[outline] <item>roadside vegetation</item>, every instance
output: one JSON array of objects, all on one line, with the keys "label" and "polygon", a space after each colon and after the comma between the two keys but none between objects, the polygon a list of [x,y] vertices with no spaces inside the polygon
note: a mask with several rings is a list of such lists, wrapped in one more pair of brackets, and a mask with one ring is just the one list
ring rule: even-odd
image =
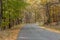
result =
[{"label": "roadside vegetation", "polygon": [[0,16],[1,14],[0,19],[0,30],[10,29],[12,26],[22,23],[22,16],[23,18],[22,14],[22,10],[26,7],[25,6],[28,4],[22,0],[2,0],[1,9],[1,11]]},{"label": "roadside vegetation", "polygon": [[23,13],[22,12],[28,4],[23,0],[0,0],[0,40],[16,40],[18,33],[22,27],[23,26],[22,23]]}]

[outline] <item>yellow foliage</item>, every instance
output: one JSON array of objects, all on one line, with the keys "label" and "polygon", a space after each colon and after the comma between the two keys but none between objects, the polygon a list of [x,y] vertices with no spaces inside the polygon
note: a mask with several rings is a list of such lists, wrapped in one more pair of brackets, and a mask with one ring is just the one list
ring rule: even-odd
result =
[{"label": "yellow foliage", "polygon": [[[60,3],[59,5],[54,5],[50,7],[50,11],[48,12],[50,12],[50,16],[52,21],[58,21],[59,19],[58,20],[60,11],[60,5],[59,7]],[[56,20],[56,18],[57,18],[57,19]]]},{"label": "yellow foliage", "polygon": [[41,0],[41,4],[46,4],[50,2],[50,0]]},{"label": "yellow foliage", "polygon": [[54,12],[54,14],[58,14],[60,12],[60,8],[59,10],[60,6],[56,5],[58,6],[54,6],[50,7],[50,12],[51,16]]}]

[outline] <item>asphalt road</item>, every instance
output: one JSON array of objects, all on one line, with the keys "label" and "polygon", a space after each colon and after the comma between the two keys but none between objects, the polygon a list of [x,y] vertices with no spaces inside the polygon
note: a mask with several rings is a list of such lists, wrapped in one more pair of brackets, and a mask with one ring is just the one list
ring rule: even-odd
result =
[{"label": "asphalt road", "polygon": [[34,24],[26,24],[21,30],[18,36],[17,40],[60,40],[60,34],[59,33],[51,32],[51,31],[40,28],[38,25]]}]

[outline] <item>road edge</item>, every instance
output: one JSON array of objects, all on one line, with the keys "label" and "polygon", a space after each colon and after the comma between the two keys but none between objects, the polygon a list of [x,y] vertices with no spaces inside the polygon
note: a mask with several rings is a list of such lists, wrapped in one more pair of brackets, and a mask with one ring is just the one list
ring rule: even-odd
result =
[{"label": "road edge", "polygon": [[51,31],[51,32],[60,33],[60,31],[53,29],[42,26],[41,28],[40,26],[40,28]]}]

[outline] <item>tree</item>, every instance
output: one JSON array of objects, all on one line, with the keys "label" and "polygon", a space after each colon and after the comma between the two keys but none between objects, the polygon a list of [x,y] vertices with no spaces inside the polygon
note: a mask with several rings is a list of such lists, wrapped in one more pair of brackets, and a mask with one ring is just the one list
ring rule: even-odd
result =
[{"label": "tree", "polygon": [[14,24],[15,23],[19,22],[16,20],[20,20],[18,19],[21,18],[21,13],[22,15],[21,10],[22,9],[24,9],[27,5],[27,3],[22,0],[2,0],[2,5],[3,3],[2,8],[3,9],[2,12],[3,15],[2,16],[1,27],[5,29],[6,27],[11,28]]}]

